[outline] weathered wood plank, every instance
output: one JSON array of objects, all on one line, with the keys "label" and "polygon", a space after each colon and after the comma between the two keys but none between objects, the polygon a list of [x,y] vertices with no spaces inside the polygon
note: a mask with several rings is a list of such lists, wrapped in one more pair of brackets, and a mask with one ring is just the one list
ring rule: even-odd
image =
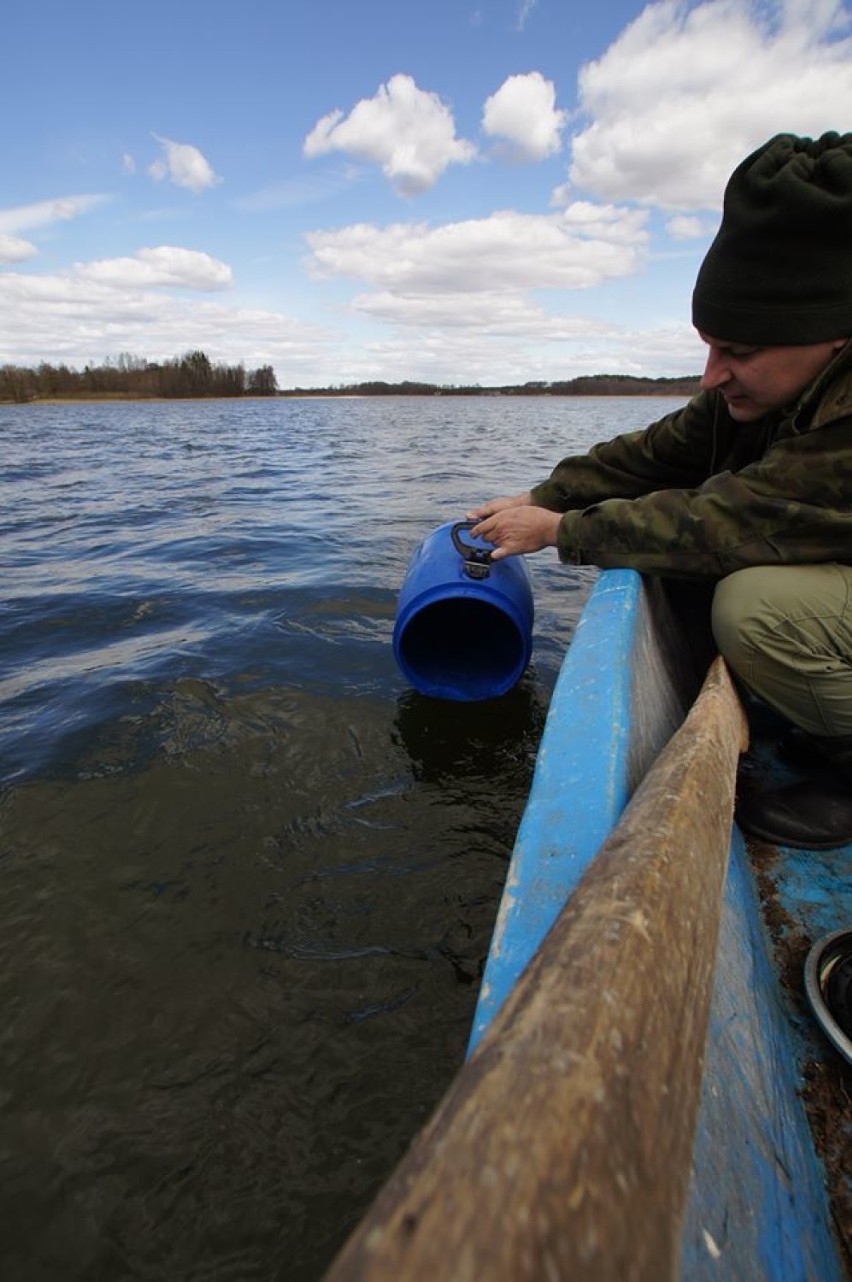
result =
[{"label": "weathered wood plank", "polygon": [[544,1279],[663,1279],[676,1277],[680,1251],[680,1227],[687,1188],[722,893],[730,836],[737,757],[746,743],[746,721],[721,659],[716,661],[685,723],[664,749],[475,1053],[327,1276],[329,1282],[451,1279],[455,1282],[540,1282]]}]

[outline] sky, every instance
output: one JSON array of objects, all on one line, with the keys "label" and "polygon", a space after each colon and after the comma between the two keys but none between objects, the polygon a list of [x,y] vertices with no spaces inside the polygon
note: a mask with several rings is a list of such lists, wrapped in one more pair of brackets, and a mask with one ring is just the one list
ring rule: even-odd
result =
[{"label": "sky", "polygon": [[99,364],[126,355],[157,362],[201,348],[215,362],[273,367],[281,388],[337,386],[376,379],[490,386],[607,373],[671,376],[701,371],[704,351],[688,320],[694,275],[718,225],[724,183],[737,162],[776,133],[852,132],[852,0],[657,0],[264,0],[149,0],[135,7],[93,0],[5,0],[0,191],[0,364]]}]

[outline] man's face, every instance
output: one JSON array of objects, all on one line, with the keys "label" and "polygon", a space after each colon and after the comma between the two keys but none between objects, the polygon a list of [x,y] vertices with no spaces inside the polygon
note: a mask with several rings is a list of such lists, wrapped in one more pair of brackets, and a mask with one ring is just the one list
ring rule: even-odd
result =
[{"label": "man's face", "polygon": [[769,411],[792,403],[804,389],[827,365],[839,349],[845,345],[846,339],[808,345],[758,346],[729,342],[711,337],[699,331],[699,335],[709,348],[706,366],[701,382],[702,390],[718,389],[725,399],[731,418],[742,423],[751,422]]}]

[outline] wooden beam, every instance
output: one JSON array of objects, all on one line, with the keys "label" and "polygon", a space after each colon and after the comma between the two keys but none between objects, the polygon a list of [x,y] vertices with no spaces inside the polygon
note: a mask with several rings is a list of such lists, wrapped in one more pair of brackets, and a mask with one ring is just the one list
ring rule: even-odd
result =
[{"label": "wooden beam", "polygon": [[746,721],[723,662],[717,658],[688,717],[657,760],[480,1045],[330,1270],[326,1282],[539,1282],[567,1278],[658,1281],[677,1277],[682,1214],[687,1192],[720,911],[730,837],[737,758],[747,741]]}]

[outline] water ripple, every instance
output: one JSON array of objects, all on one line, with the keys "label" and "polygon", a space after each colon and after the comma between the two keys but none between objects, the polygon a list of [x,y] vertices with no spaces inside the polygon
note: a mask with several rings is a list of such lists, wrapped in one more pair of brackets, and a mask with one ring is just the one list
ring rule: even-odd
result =
[{"label": "water ripple", "polygon": [[563,453],[643,420],[647,405],[494,398],[387,400],[0,406],[4,597],[0,610],[0,942],[4,1275],[30,1282],[201,1279],[242,1282],[313,1282],[437,1100],[462,1058],[483,963],[553,681],[591,574],[559,567],[554,556],[535,558],[535,660],[515,692],[485,705],[443,705],[406,689],[389,647],[397,592],[413,549],[431,529],[491,495],[525,488]]}]

